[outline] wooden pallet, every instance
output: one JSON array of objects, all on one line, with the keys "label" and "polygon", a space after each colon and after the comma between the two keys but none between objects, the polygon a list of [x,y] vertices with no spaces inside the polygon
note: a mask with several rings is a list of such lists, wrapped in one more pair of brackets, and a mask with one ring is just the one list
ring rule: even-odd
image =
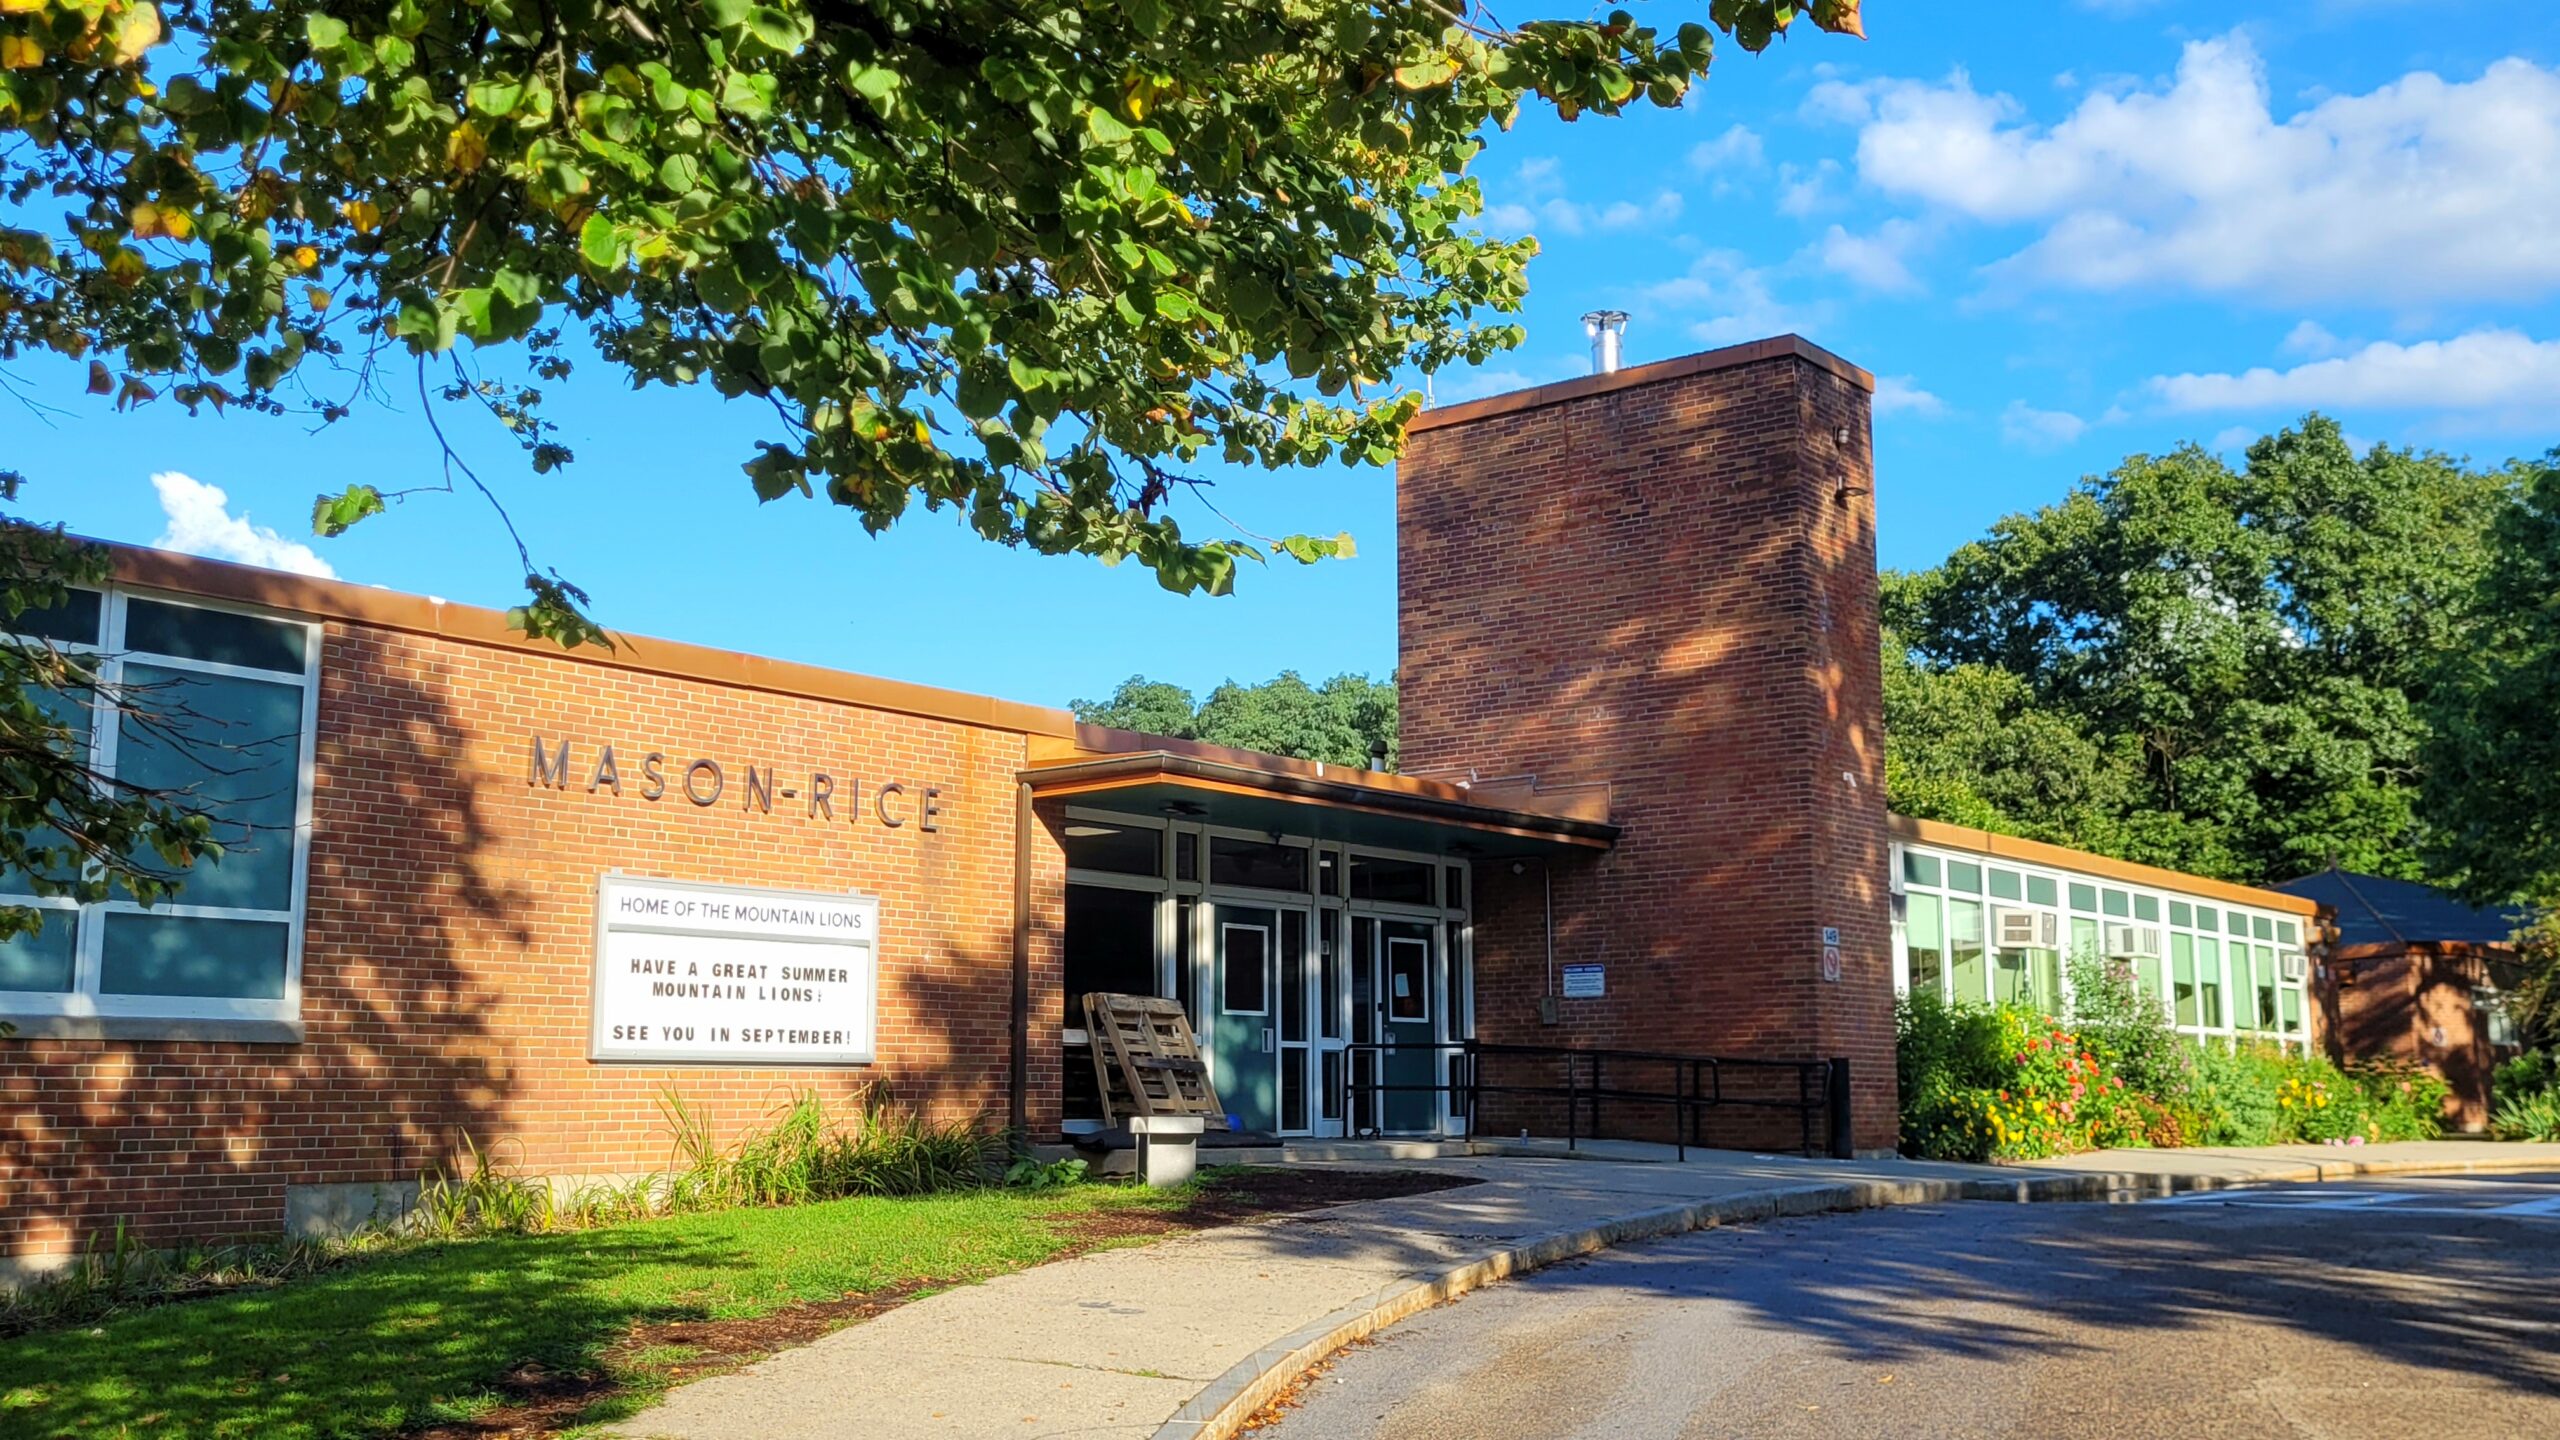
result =
[{"label": "wooden pallet", "polygon": [[1132,1116],[1198,1116],[1223,1129],[1225,1109],[1211,1086],[1192,1031],[1180,1002],[1156,997],[1094,992],[1083,997],[1095,1071],[1106,1124],[1117,1124]]}]

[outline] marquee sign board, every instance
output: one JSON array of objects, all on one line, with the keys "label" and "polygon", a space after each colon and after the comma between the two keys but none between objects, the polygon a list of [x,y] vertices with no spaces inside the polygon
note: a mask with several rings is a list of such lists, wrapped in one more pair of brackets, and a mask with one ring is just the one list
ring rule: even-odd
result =
[{"label": "marquee sign board", "polygon": [[595,1061],[704,1063],[743,1066],[870,1064],[875,1058],[879,905],[874,897],[693,883],[608,874],[599,881],[590,1056]]}]

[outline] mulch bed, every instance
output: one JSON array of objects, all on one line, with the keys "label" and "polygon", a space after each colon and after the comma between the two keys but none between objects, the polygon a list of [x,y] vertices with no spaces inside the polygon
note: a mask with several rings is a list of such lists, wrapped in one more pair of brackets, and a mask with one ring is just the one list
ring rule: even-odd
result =
[{"label": "mulch bed", "polygon": [[[506,1401],[477,1418],[409,1432],[405,1440],[534,1440],[552,1434],[619,1389],[613,1369],[654,1348],[684,1347],[696,1353],[666,1372],[682,1381],[719,1373],[871,1318],[943,1286],[939,1281],[918,1281],[877,1291],[849,1294],[838,1300],[792,1305],[752,1318],[641,1323],[608,1354],[606,1367],[571,1373],[529,1364],[505,1376],[498,1387]],[[1068,1259],[1120,1239],[1170,1235],[1369,1200],[1397,1198],[1478,1183],[1472,1180],[1430,1173],[1254,1167],[1210,1179],[1196,1198],[1175,1210],[1063,1212],[1044,1217],[1060,1224],[1071,1242],[1054,1260]]]}]

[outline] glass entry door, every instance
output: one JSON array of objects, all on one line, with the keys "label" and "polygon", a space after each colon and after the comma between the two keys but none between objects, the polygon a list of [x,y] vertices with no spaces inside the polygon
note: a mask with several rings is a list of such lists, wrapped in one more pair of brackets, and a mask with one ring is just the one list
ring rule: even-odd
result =
[{"label": "glass entry door", "polygon": [[1214,1084],[1235,1130],[1308,1133],[1314,1106],[1312,977],[1308,962],[1308,913],[1299,907],[1220,903],[1213,906],[1213,962],[1208,1035]]}]

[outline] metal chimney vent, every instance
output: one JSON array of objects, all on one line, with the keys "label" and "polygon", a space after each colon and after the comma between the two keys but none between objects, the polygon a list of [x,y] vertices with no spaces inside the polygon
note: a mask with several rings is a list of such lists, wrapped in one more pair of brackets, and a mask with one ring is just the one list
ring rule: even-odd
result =
[{"label": "metal chimney vent", "polygon": [[1599,310],[1585,314],[1582,318],[1587,334],[1592,339],[1592,364],[1595,375],[1616,372],[1621,366],[1622,339],[1630,316],[1625,312],[1612,310]]}]

